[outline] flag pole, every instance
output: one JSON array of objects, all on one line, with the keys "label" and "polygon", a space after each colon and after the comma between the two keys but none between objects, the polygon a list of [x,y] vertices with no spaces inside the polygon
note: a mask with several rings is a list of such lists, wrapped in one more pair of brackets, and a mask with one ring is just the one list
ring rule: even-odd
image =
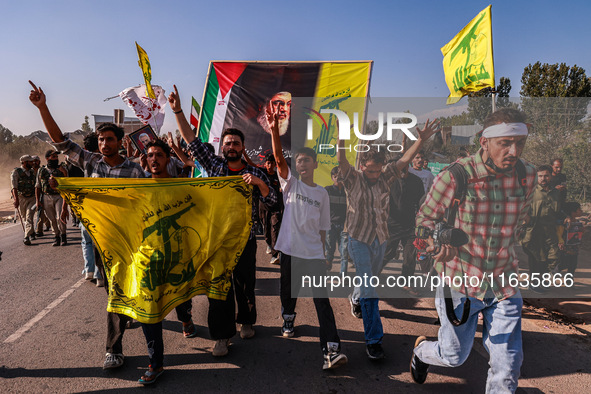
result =
[{"label": "flag pole", "polygon": [[492,111],[493,113],[496,112],[496,94],[497,94],[496,90],[493,89],[492,92],[492,96],[491,94],[492,100]]}]

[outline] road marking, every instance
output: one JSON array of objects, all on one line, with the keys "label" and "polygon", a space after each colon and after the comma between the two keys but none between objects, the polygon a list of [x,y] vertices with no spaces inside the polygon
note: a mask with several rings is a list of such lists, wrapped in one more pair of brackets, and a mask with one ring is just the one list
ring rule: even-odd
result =
[{"label": "road marking", "polygon": [[53,309],[66,299],[68,297],[79,287],[85,282],[84,277],[74,284],[74,285],[46,307],[39,313],[33,318],[6,339],[3,343],[11,343],[17,340],[25,333],[44,317]]},{"label": "road marking", "polygon": [[16,224],[2,226],[0,229],[0,231],[14,227],[18,225],[20,223],[14,223]]}]

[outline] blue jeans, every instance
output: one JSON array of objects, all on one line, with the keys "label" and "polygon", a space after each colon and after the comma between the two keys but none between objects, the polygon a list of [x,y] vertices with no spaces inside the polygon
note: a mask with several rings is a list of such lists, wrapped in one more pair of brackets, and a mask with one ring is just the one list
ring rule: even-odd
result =
[{"label": "blue jeans", "polygon": [[[378,305],[379,301],[376,289],[368,285],[368,286],[356,287],[352,296],[352,301],[361,305],[366,344],[381,344],[383,336],[383,330]],[[377,237],[370,246],[349,236],[349,252],[355,265],[356,271],[356,275],[362,278],[366,275],[367,284],[369,284],[370,276],[377,275],[378,271],[381,266],[386,246],[386,242],[379,244]]]},{"label": "blue jeans", "polygon": [[326,251],[326,260],[332,262],[334,258],[334,253],[337,245],[340,255],[341,264],[340,273],[347,273],[348,259],[348,233],[343,232],[343,225],[339,225],[331,224],[331,228],[328,233],[326,239],[326,243],[325,247]]},{"label": "blue jeans", "polygon": [[[468,357],[471,351],[478,322],[478,315],[480,311],[483,315],[483,344],[490,357],[488,375],[486,386],[486,393],[500,393],[513,392],[517,389],[521,366],[523,359],[521,328],[521,314],[523,301],[519,292],[511,298],[499,301],[489,292],[482,301],[471,297],[470,316],[465,324],[457,327],[452,325],[447,318],[443,293],[443,288],[439,287],[436,294],[435,303],[441,323],[438,335],[438,341],[424,341],[413,350],[420,360],[428,364],[446,367],[455,367],[463,364]],[[461,316],[466,296],[452,289],[452,296],[457,317]]]},{"label": "blue jeans", "polygon": [[92,239],[82,224],[81,222],[79,226],[81,230],[81,244],[83,253],[84,263],[84,269],[82,273],[92,272],[94,273],[94,277],[98,280],[102,279],[100,272],[98,268],[95,263],[94,250]]}]

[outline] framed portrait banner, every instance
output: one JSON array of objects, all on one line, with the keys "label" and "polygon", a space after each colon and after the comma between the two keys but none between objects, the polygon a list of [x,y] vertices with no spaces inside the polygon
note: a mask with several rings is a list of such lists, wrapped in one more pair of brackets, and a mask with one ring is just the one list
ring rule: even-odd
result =
[{"label": "framed portrait banner", "polygon": [[129,134],[130,139],[138,151],[144,154],[148,153],[147,152],[146,145],[151,141],[157,139],[157,137],[150,125],[145,125],[139,129]]},{"label": "framed portrait banner", "polygon": [[[330,171],[337,163],[335,150],[322,150],[319,146],[336,146],[338,131],[336,118],[326,115],[319,117],[324,120],[319,123],[317,114],[323,109],[336,109],[360,114],[359,123],[363,125],[370,82],[372,61],[273,62],[269,61],[211,61],[203,97],[198,134],[201,141],[210,142],[219,153],[221,133],[227,128],[235,128],[244,132],[246,150],[254,164],[261,165],[267,153],[272,152],[270,128],[269,122],[277,115],[284,154],[289,161],[293,152],[304,145],[317,151],[319,165],[315,179],[321,186],[332,184]],[[356,162],[357,152],[347,152],[347,157],[352,164]],[[313,127],[306,126],[311,122],[315,122]]]}]

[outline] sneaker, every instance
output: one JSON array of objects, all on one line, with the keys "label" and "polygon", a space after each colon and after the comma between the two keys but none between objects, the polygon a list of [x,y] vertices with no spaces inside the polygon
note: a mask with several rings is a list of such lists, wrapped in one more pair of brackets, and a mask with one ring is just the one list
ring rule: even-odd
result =
[{"label": "sneaker", "polygon": [[284,322],[281,330],[283,338],[284,337],[285,337],[289,338],[294,336],[294,324],[295,316],[291,315],[292,316],[288,316],[284,317]]},{"label": "sneaker", "polygon": [[36,240],[35,232],[34,234],[33,232],[30,236],[31,241],[32,240]]},{"label": "sneaker", "polygon": [[340,354],[340,349],[335,349],[337,350],[333,350],[326,354],[324,354],[324,359],[323,370],[333,369],[346,364],[348,360],[347,356],[341,353]]},{"label": "sneaker", "polygon": [[35,233],[36,237],[43,237],[44,235],[45,234],[41,231],[39,231]]},{"label": "sneaker", "polygon": [[[416,355],[413,350],[410,366],[410,370],[413,381],[419,384],[423,384],[426,380],[428,373],[429,364],[422,362]],[[420,336],[416,339],[414,349],[422,342],[428,339],[424,336]]]},{"label": "sneaker", "polygon": [[103,369],[110,369],[117,368],[122,366],[124,362],[124,356],[121,354],[106,353],[106,357],[103,365]]},{"label": "sneaker", "polygon": [[255,333],[255,329],[254,331],[252,324],[241,324],[240,335],[241,339],[248,339],[254,337]]},{"label": "sneaker", "polygon": [[359,303],[355,303],[352,297],[352,294],[348,296],[351,307],[351,314],[355,317],[359,319],[363,318],[362,317],[362,313],[361,306]]},{"label": "sneaker", "polygon": [[85,280],[90,280],[94,279],[94,273],[92,272],[86,272],[85,276]]},{"label": "sneaker", "polygon": [[55,247],[56,246],[60,246],[61,242],[61,238],[58,236],[56,236],[53,244],[51,245]]},{"label": "sneaker", "polygon": [[31,245],[31,242],[30,237],[25,237],[23,240],[24,245]]},{"label": "sneaker", "polygon": [[61,242],[62,246],[66,246],[68,244],[67,239],[67,238],[66,234],[62,234],[61,237]]},{"label": "sneaker", "polygon": [[277,257],[274,257],[270,260],[270,264],[275,265],[276,265],[280,264],[280,260],[279,256],[275,256]]},{"label": "sneaker", "polygon": [[96,284],[97,287],[104,287],[105,285],[105,283],[104,279],[97,279]]},{"label": "sneaker", "polygon": [[366,352],[368,356],[371,360],[376,360],[383,359],[385,356],[382,346],[378,343],[379,344],[370,344],[366,346]]},{"label": "sneaker", "polygon": [[212,355],[216,357],[226,356],[228,353],[228,347],[230,343],[230,339],[221,339],[216,341],[215,345],[212,351]]},{"label": "sneaker", "polygon": [[266,254],[272,254],[272,250],[270,246],[268,245],[267,244],[266,250]]}]

